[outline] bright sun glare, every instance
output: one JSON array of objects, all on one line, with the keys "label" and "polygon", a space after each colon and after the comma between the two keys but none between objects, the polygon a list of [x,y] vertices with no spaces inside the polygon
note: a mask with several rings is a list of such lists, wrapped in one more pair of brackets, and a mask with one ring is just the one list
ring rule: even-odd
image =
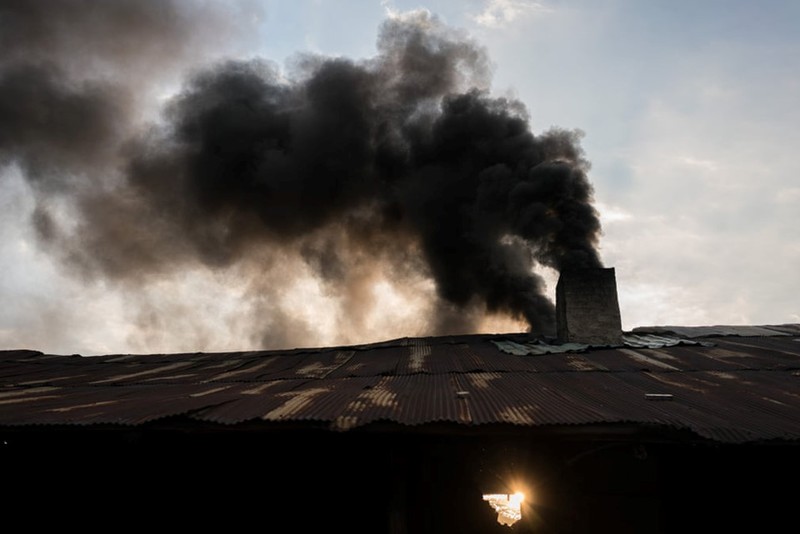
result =
[{"label": "bright sun glare", "polygon": [[488,502],[498,514],[497,521],[502,524],[510,526],[521,519],[521,504],[525,498],[523,492],[517,492],[513,494],[483,494],[483,500]]}]

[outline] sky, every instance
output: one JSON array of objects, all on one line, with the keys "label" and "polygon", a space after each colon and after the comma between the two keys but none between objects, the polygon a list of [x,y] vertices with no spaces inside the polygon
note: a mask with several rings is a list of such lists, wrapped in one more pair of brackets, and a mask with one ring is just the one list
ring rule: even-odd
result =
[{"label": "sky", "polygon": [[[151,151],[177,97],[186,93],[192,74],[230,60],[261,61],[279,80],[302,78],[310,58],[345,58],[362,62],[378,56],[379,29],[389,20],[433,20],[489,59],[474,78],[489,95],[523,104],[534,136],[555,128],[578,131],[602,228],[597,245],[603,265],[615,268],[623,329],[654,325],[777,324],[800,322],[800,239],[800,165],[793,149],[800,144],[800,4],[794,1],[651,1],[617,0],[315,1],[180,2],[180,21],[168,17],[140,20],[136,33],[114,26],[131,20],[54,11],[30,19],[14,18],[17,2],[1,0],[0,11],[0,87],[8,89],[19,65],[55,65],[76,96],[111,87],[122,96],[106,102],[109,117],[96,137],[89,137],[90,121],[76,114],[79,129],[46,145],[28,143],[24,127],[0,137],[0,349],[28,348],[59,354],[86,354],[224,351],[362,343],[443,332],[430,326],[434,315],[460,314],[436,297],[437,282],[423,271],[394,276],[395,263],[357,263],[365,270],[345,278],[347,290],[331,289],[300,248],[275,260],[274,243],[260,244],[232,261],[150,261],[146,271],[117,275],[101,245],[83,232],[74,212],[87,206],[63,191],[81,190],[82,175],[103,175],[94,190],[113,190],[123,155]],[[451,331],[508,332],[526,329],[524,320],[487,312],[478,319],[452,327]],[[8,91],[0,93],[0,114],[27,124],[43,107],[20,107]],[[81,257],[52,242],[56,222],[78,244]],[[117,205],[103,207],[104,225],[131,224]],[[550,267],[537,267],[552,299],[558,274]],[[147,235],[135,243],[158,243],[157,256],[174,245]],[[175,257],[182,257],[184,244],[174,241]],[[153,231],[143,219],[142,232]],[[352,248],[361,255],[370,247]]]}]

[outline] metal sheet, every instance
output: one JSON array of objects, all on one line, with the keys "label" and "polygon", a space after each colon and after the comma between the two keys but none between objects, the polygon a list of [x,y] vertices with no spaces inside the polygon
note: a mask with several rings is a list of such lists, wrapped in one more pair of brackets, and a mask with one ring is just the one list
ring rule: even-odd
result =
[{"label": "metal sheet", "polygon": [[[32,351],[0,351],[0,425],[137,425],[167,417],[182,416],[196,424],[285,423],[323,425],[335,431],[346,431],[379,422],[416,426],[440,422],[475,428],[504,425],[515,428],[575,425],[642,424],[649,428],[682,429],[715,441],[740,442],[778,439],[800,440],[800,342],[791,335],[749,335],[770,327],[749,327],[742,336],[711,334],[713,343],[702,337],[675,340],[674,334],[636,334],[643,342],[637,347],[587,348],[579,352],[510,354],[503,348],[535,346],[529,336],[513,334],[409,338],[361,346],[210,354],[124,355],[93,357],[48,355]],[[783,331],[792,331],[794,325],[782,325]]]}]

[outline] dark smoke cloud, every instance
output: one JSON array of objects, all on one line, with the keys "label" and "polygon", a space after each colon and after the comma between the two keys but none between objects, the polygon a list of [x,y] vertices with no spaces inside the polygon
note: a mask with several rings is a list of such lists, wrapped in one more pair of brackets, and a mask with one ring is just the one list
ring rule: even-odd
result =
[{"label": "dark smoke cloud", "polygon": [[195,57],[225,44],[225,40],[235,33],[241,35],[247,32],[247,19],[258,15],[260,11],[256,4],[245,0],[231,4],[204,1],[158,0],[1,0],[0,5],[0,48],[3,62],[51,62],[65,68],[75,75],[111,76],[124,72],[130,76],[153,75],[158,71],[178,67]]},{"label": "dark smoke cloud", "polygon": [[46,189],[63,189],[69,186],[68,176],[74,178],[76,173],[86,173],[103,164],[113,153],[113,147],[123,139],[126,132],[123,127],[128,103],[123,91],[97,83],[68,81],[57,66],[50,64],[23,64],[12,65],[0,71],[0,163],[14,161],[22,165],[28,176],[36,181],[37,186]]},{"label": "dark smoke cloud", "polygon": [[[377,56],[364,61],[300,55],[286,75],[266,61],[224,61],[194,71],[164,110],[162,120],[143,131],[123,131],[130,113],[129,92],[109,82],[75,81],[60,73],[66,60],[51,53],[61,39],[91,46],[96,25],[104,32],[121,31],[135,40],[138,31],[169,35],[169,44],[188,39],[173,3],[122,2],[106,14],[79,15],[79,2],[55,2],[70,15],[60,21],[23,3],[0,3],[0,25],[23,22],[30,31],[20,33],[0,70],[0,122],[11,126],[0,134],[0,158],[21,165],[41,193],[34,223],[44,244],[87,279],[99,276],[131,287],[199,263],[217,270],[243,265],[257,298],[250,300],[264,345],[291,343],[290,331],[308,332],[277,308],[277,288],[293,276],[279,271],[292,258],[299,258],[341,303],[340,328],[361,329],[372,300],[370,284],[381,275],[397,283],[431,276],[439,298],[430,305],[429,332],[471,331],[486,310],[526,318],[534,332],[553,332],[554,309],[535,270],[536,263],[557,269],[601,265],[596,248],[600,227],[578,133],[558,129],[534,136],[522,102],[489,96],[490,64],[484,48],[422,11],[387,19],[380,29]],[[50,211],[51,196],[70,199],[74,217],[66,224]],[[131,14],[159,23],[136,30],[116,23]],[[135,53],[123,36],[120,55]],[[142,329],[158,321],[142,313]],[[75,29],[88,30],[90,37],[80,41]]]},{"label": "dark smoke cloud", "polygon": [[22,166],[29,176],[38,179],[38,186],[62,188],[66,177],[98,175],[98,168],[114,164],[119,144],[131,135],[136,121],[137,105],[172,81],[181,68],[210,56],[236,28],[247,28],[240,21],[258,12],[245,1],[237,10],[222,17],[222,8],[211,3],[189,3],[176,0],[116,0],[107,2],[91,0],[1,0],[0,6],[0,163],[12,161]]}]

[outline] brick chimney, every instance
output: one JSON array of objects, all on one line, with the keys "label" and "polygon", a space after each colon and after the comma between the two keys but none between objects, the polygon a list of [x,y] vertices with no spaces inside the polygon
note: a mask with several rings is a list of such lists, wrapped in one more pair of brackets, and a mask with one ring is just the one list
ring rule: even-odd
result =
[{"label": "brick chimney", "polygon": [[560,275],[556,289],[557,335],[560,342],[584,343],[594,345],[618,345],[622,343],[622,331],[614,268],[585,268],[564,271]]}]

